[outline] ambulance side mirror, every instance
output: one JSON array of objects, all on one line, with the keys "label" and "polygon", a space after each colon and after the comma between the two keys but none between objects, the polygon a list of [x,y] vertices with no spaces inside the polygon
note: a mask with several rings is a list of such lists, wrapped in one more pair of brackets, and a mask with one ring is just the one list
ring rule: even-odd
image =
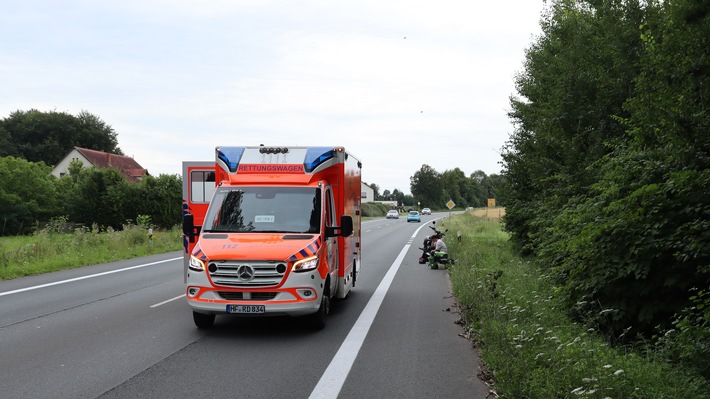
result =
[{"label": "ambulance side mirror", "polygon": [[344,237],[347,237],[353,234],[353,222],[352,217],[347,215],[343,215],[341,218],[341,231],[340,235]]},{"label": "ambulance side mirror", "polygon": [[352,217],[344,214],[341,218],[340,226],[330,227],[326,227],[326,237],[332,237],[341,236],[345,237],[350,236],[353,232],[353,224]]}]

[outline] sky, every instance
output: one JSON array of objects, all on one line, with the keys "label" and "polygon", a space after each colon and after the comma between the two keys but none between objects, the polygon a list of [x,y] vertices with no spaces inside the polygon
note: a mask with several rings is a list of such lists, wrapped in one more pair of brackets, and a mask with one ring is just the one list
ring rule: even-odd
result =
[{"label": "sky", "polygon": [[380,190],[410,192],[410,178],[426,164],[439,172],[460,168],[467,176],[480,169],[488,175],[501,172],[501,150],[514,128],[507,114],[515,92],[514,77],[523,70],[525,51],[537,38],[544,0],[344,0],[340,1],[196,0],[0,0],[0,119],[18,110],[56,111],[78,115],[82,110],[99,117],[115,130],[120,148],[155,176],[182,173],[181,162],[213,160],[216,146],[343,146],[363,163],[362,181],[377,184]]}]

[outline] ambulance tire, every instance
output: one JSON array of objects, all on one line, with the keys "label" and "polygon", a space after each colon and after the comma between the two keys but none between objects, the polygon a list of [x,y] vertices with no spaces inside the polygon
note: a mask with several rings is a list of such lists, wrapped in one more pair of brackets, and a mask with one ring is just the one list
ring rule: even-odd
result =
[{"label": "ambulance tire", "polygon": [[213,314],[204,314],[193,311],[193,319],[196,326],[200,329],[205,329],[210,328],[214,325],[215,315]]},{"label": "ambulance tire", "polygon": [[311,315],[307,316],[309,319],[309,325],[315,330],[322,330],[326,325],[326,320],[328,315],[330,311],[330,296],[324,293],[321,299],[321,303],[317,312]]}]

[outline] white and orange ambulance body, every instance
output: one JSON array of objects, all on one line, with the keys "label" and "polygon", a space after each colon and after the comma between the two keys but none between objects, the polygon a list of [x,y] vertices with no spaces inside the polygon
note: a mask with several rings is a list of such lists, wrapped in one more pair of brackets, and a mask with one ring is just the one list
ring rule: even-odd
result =
[{"label": "white and orange ambulance body", "polygon": [[187,301],[193,312],[193,318],[197,327],[210,327],[217,315],[226,314],[246,316],[307,316],[314,326],[323,328],[332,298],[345,298],[354,286],[360,269],[361,249],[361,163],[341,147],[216,147],[216,162],[183,162],[183,230],[185,234],[185,276]]}]

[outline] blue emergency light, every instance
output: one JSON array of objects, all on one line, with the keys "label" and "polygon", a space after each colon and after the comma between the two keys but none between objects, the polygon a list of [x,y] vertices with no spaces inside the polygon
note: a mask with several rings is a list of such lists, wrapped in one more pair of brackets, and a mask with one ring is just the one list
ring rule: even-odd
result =
[{"label": "blue emergency light", "polygon": [[310,147],[307,151],[304,163],[305,172],[310,173],[317,167],[321,164],[328,160],[336,156],[336,150],[331,147]]},{"label": "blue emergency light", "polygon": [[236,172],[240,161],[245,149],[244,147],[217,147],[217,158],[223,162],[228,167],[230,172]]}]

